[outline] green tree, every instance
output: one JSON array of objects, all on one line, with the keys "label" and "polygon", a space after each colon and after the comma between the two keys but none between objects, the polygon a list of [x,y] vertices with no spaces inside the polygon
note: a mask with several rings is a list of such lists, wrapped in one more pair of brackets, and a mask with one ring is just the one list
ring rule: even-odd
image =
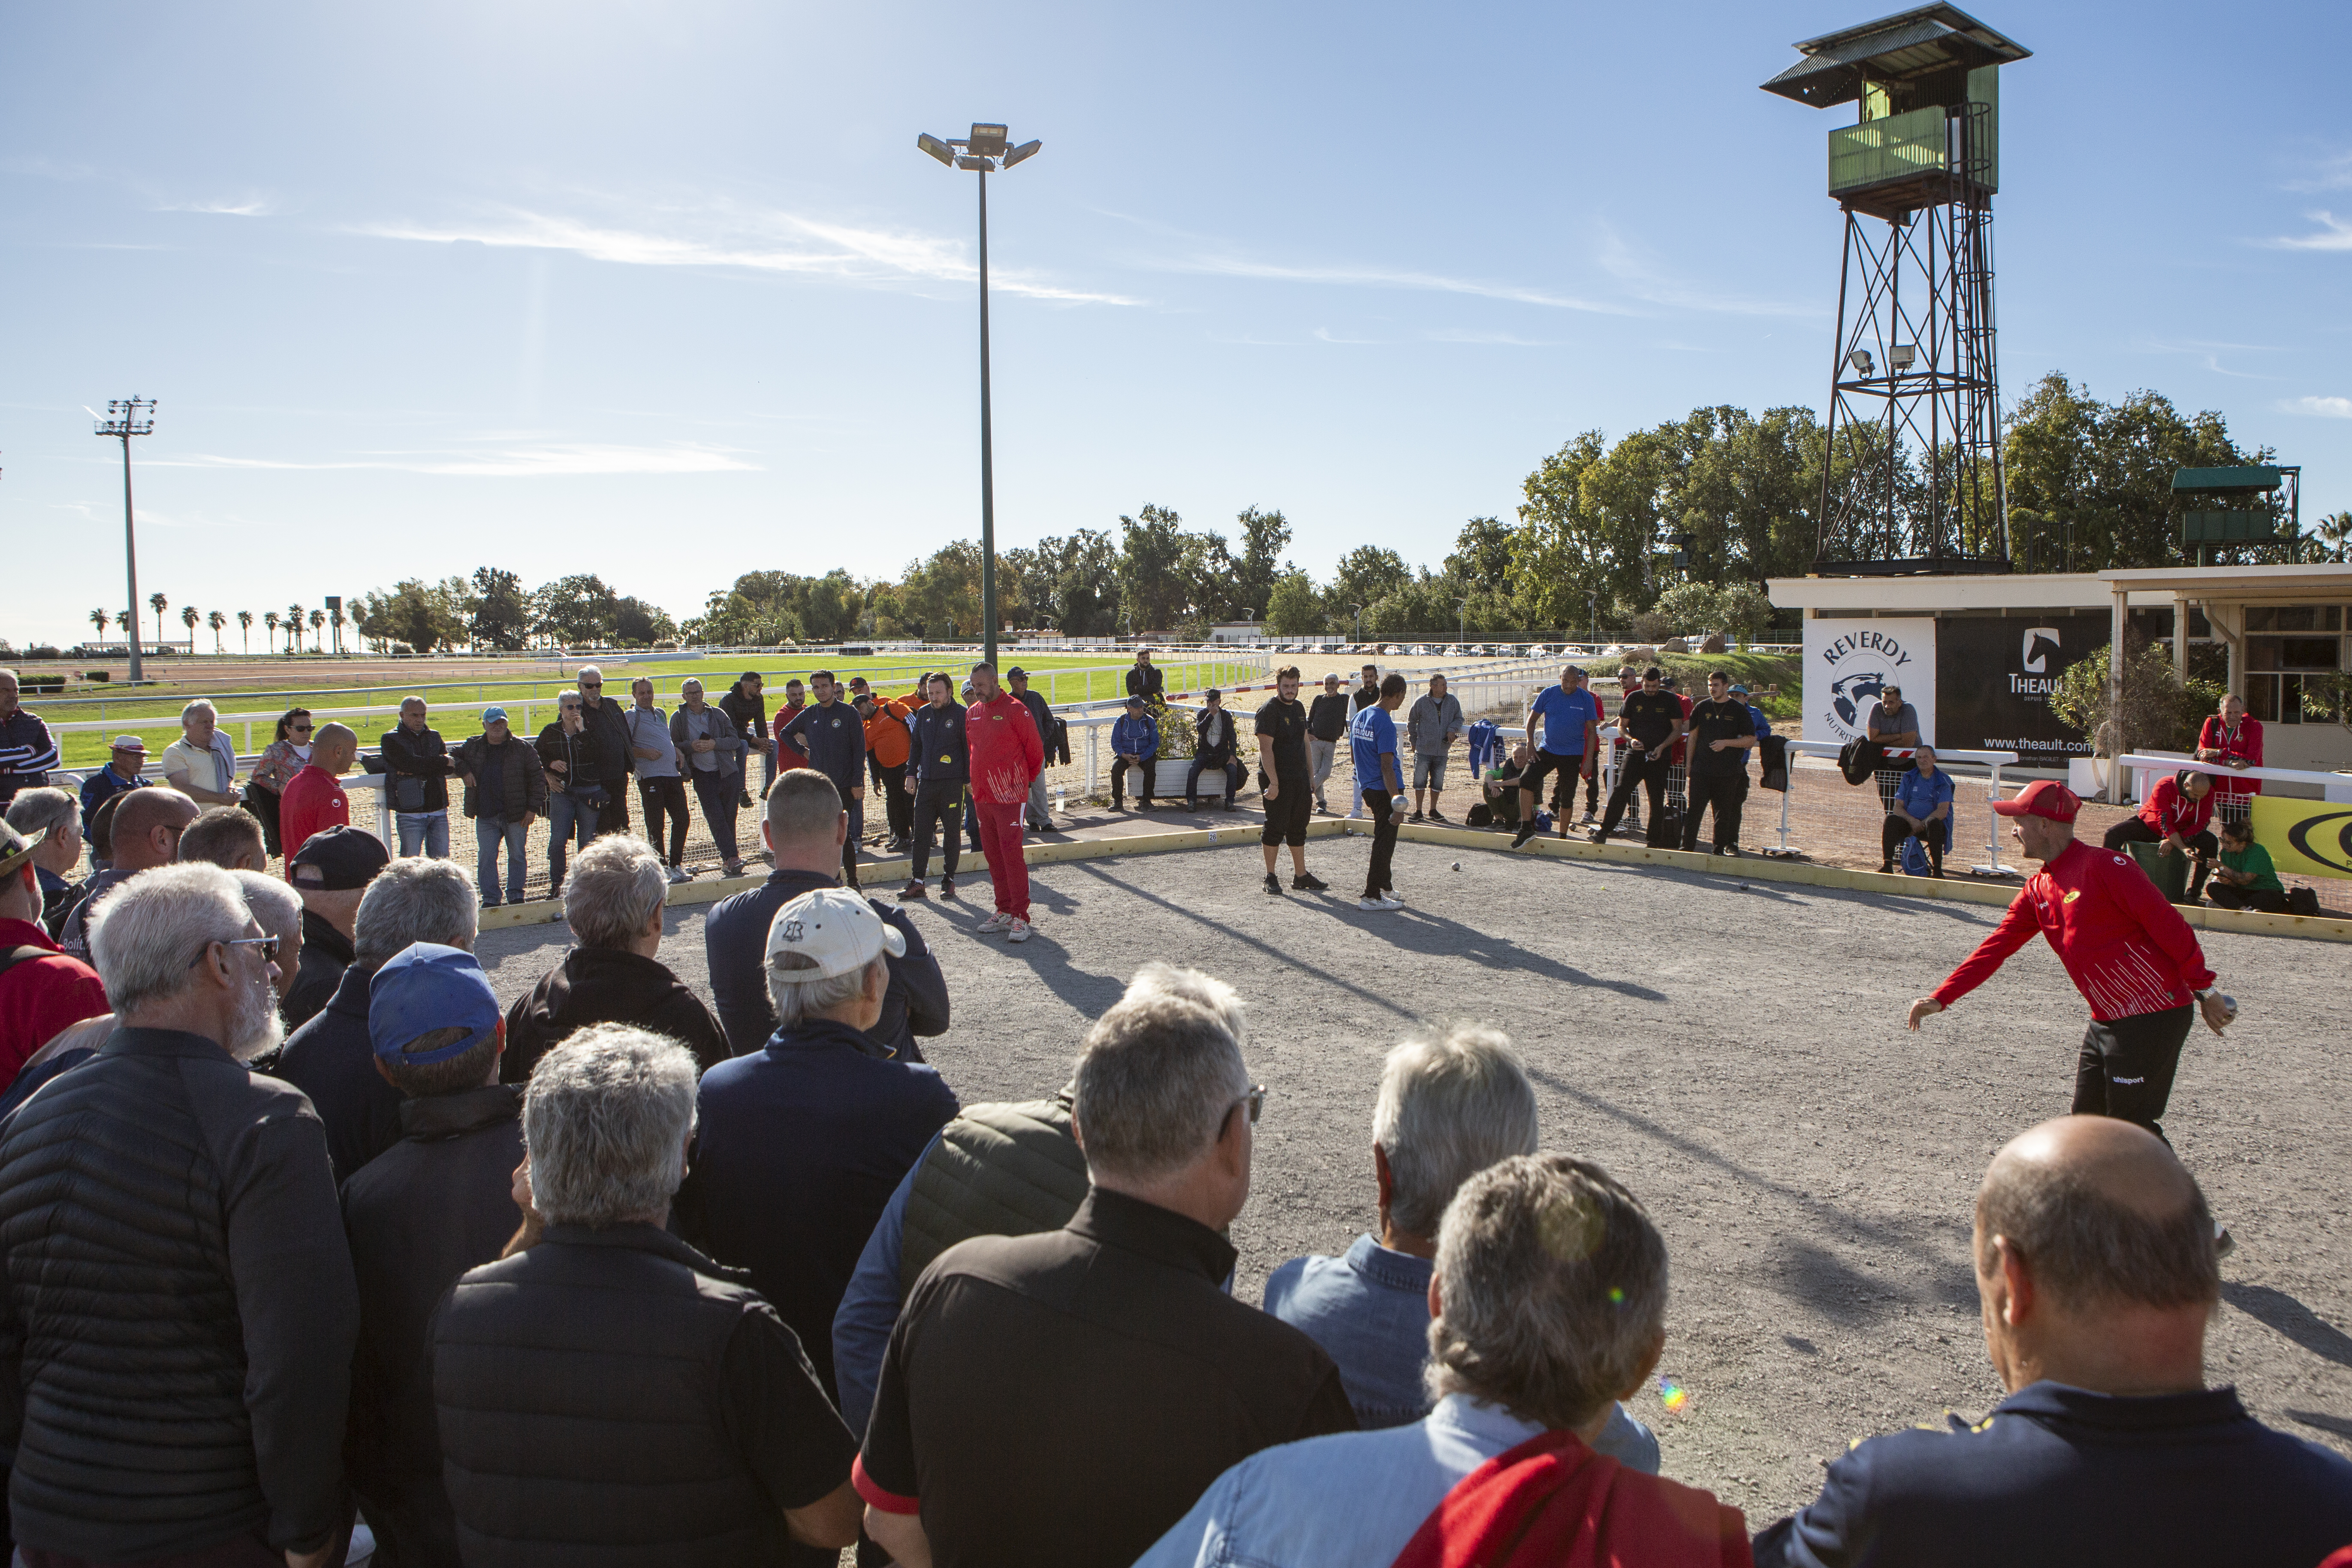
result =
[{"label": "green tree", "polygon": [[280,621],[278,614],[273,610],[266,613],[263,617],[266,628],[268,648],[271,653],[275,651],[274,637]]},{"label": "green tree", "polygon": [[1008,572],[1017,576],[1022,604],[1027,616],[1040,626],[1052,626],[1070,637],[1103,637],[1117,630],[1118,609],[1116,593],[1119,554],[1107,532],[1081,528],[1069,536],[1047,536],[1033,547],[1008,549],[1000,556],[1000,593]]},{"label": "green tree", "polygon": [[103,609],[93,609],[89,616],[96,630],[99,640],[103,641],[106,628],[110,617],[109,612]]},{"label": "green tree", "polygon": [[313,608],[309,612],[309,624],[311,629],[313,651],[320,651],[323,646],[321,635],[327,617],[324,609]]},{"label": "green tree", "polygon": [[249,631],[255,618],[252,611],[240,609],[236,614],[236,619],[240,626],[244,652],[249,655]]},{"label": "green tree", "polygon": [[201,620],[201,614],[194,606],[184,606],[180,618],[188,633],[190,650],[193,655],[194,644],[194,631]]},{"label": "green tree", "polygon": [[1336,613],[1352,616],[1356,605],[1363,605],[1368,612],[1383,598],[1412,584],[1412,572],[1394,551],[1370,545],[1360,546],[1341,558],[1328,595]]},{"label": "green tree", "polygon": [[532,616],[529,595],[517,573],[482,565],[472,573],[467,637],[473,647],[510,652],[523,648],[529,642]]},{"label": "green tree", "polygon": [[1234,580],[1232,610],[1254,619],[1269,618],[1271,595],[1277,582],[1285,575],[1286,568],[1277,563],[1292,538],[1292,531],[1280,510],[1261,512],[1254,504],[1237,514],[1243,546]]},{"label": "green tree", "polygon": [[148,603],[158,619],[156,640],[160,645],[164,639],[163,614],[168,606],[168,601],[163,593],[158,591],[150,595]]},{"label": "green tree", "polygon": [[1531,626],[1562,626],[1584,620],[1593,595],[1604,605],[1643,585],[1637,563],[1629,574],[1615,565],[1608,521],[1586,496],[1587,483],[1608,456],[1601,432],[1591,429],[1573,438],[1543,460],[1524,482],[1518,528],[1513,536],[1510,571],[1514,595]]},{"label": "green tree", "polygon": [[1172,628],[1191,609],[1189,586],[1181,574],[1185,552],[1181,518],[1177,512],[1147,503],[1135,517],[1122,514],[1118,574],[1121,614],[1131,632],[1139,634]]},{"label": "green tree", "polygon": [[224,651],[221,646],[222,634],[228,618],[226,613],[217,609],[207,613],[206,623],[215,633],[216,657]]},{"label": "green tree", "polygon": [[1294,636],[1322,633],[1325,629],[1325,607],[1322,595],[1318,593],[1310,576],[1303,571],[1292,571],[1276,581],[1270,594],[1265,617],[1265,630],[1273,636]]},{"label": "green tree", "polygon": [[676,638],[678,632],[677,625],[666,612],[634,596],[624,596],[618,600],[615,609],[615,641],[625,647],[648,648],[656,643]]},{"label": "green tree", "polygon": [[567,575],[533,591],[534,628],[569,646],[593,646],[611,639],[617,614],[618,595],[593,574]]}]

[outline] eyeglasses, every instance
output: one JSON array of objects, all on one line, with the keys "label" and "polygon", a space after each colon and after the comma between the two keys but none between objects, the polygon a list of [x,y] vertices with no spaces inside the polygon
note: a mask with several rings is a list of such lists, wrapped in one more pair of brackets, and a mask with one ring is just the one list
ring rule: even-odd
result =
[{"label": "eyeglasses", "polygon": [[217,943],[208,942],[188,966],[192,968],[203,963],[212,946],[217,944],[225,947],[253,946],[258,948],[265,962],[275,962],[280,940],[275,936],[266,936],[220,940]]},{"label": "eyeglasses", "polygon": [[311,733],[314,727],[310,723],[289,725],[289,732],[296,733]]},{"label": "eyeglasses", "polygon": [[1246,1106],[1249,1123],[1254,1125],[1259,1121],[1268,1090],[1265,1085],[1253,1085],[1249,1090],[1228,1107],[1228,1115],[1234,1107]]}]

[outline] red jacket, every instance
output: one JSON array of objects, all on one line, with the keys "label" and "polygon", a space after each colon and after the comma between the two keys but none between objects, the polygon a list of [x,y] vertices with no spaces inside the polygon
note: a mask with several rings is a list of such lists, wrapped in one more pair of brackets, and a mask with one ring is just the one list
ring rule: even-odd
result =
[{"label": "red jacket", "polygon": [[2191,929],[2130,857],[2075,841],[2031,877],[1997,927],[1932,994],[1947,1007],[1987,979],[2039,931],[2045,937],[2099,1021],[2170,1010],[2191,1003],[2193,992],[2210,987],[2215,981]]},{"label": "red jacket", "polygon": [[84,1019],[103,1015],[110,1010],[97,973],[81,960],[64,954],[37,923],[16,920],[0,920],[0,955],[22,947],[39,947],[45,954],[18,962],[0,975],[0,1089],[12,1082],[27,1059],[59,1031]]},{"label": "red jacket", "polygon": [[780,706],[772,718],[778,752],[777,768],[780,773],[798,768],[806,768],[810,765],[805,752],[790,742],[782,738],[781,731],[808,706],[803,702]]},{"label": "red jacket", "polygon": [[[2211,749],[2221,752],[2221,761],[2241,759],[2254,767],[2263,766],[2263,727],[2261,721],[2250,717],[2242,719],[2234,731],[2226,728],[2218,715],[2206,717],[2196,742],[2198,751]],[[2262,781],[2256,778],[2218,777],[2213,791],[2216,796],[2261,794]]]},{"label": "red jacket", "polygon": [[310,836],[333,826],[350,824],[349,802],[337,779],[314,763],[305,766],[286,787],[281,795],[279,811],[281,836],[289,882],[293,858]]},{"label": "red jacket", "polygon": [[1570,1432],[1550,1430],[1496,1457],[1457,1482],[1398,1556],[1392,1568],[1747,1568],[1754,1561],[1742,1514],[1705,1490],[1626,1468],[1619,1461],[1597,1455]]},{"label": "red jacket", "polygon": [[2161,837],[2178,833],[2185,841],[2204,831],[2210,821],[2219,789],[2210,791],[2200,799],[2193,799],[2182,789],[2177,777],[2168,775],[2157,780],[2137,816]]},{"label": "red jacket", "polygon": [[1044,763],[1043,742],[1024,702],[1003,689],[992,701],[974,701],[966,711],[966,733],[971,763],[971,789],[975,799],[1004,805],[1026,801],[1030,784],[1041,773]]}]

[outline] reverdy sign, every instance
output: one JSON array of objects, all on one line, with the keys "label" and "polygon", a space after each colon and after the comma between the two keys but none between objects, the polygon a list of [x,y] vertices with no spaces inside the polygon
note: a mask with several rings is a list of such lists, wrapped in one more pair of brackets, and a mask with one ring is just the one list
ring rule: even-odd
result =
[{"label": "reverdy sign", "polygon": [[1936,739],[1958,748],[2015,752],[2026,764],[2057,765],[2069,756],[2092,754],[2093,744],[2050,709],[2050,698],[2063,670],[2106,645],[2110,636],[2110,617],[2095,614],[2021,617],[1946,617],[1940,623],[1937,659],[1940,677],[1940,727]]},{"label": "reverdy sign", "polygon": [[1842,744],[1864,735],[1869,714],[1886,686],[1899,687],[1903,699],[1917,710],[1922,735],[1932,742],[1943,739],[1937,725],[1937,621],[1923,616],[1895,619],[1808,619],[1804,624],[1804,739]]}]

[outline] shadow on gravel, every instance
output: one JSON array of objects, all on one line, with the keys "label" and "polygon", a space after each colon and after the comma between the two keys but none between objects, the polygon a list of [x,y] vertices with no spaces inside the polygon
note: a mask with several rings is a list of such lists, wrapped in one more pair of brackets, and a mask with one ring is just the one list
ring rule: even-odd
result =
[{"label": "shadow on gravel", "polygon": [[2352,1337],[2323,1320],[2298,1300],[2275,1288],[2225,1280],[2221,1288],[2224,1300],[2310,1352],[2336,1364],[2352,1368]]},{"label": "shadow on gravel", "polygon": [[2347,1438],[2352,1438],[2352,1420],[2320,1413],[2290,1408],[2284,1413],[2298,1423]]},{"label": "shadow on gravel", "polygon": [[1874,893],[1848,892],[1839,895],[1873,909],[1893,913],[1913,914],[1917,913],[1932,914],[1956,922],[1979,927],[1988,927],[1998,922],[2000,914],[1994,906],[1952,905],[1931,899],[1906,899]]},{"label": "shadow on gravel", "polygon": [[[1633,983],[1601,979],[1524,948],[1505,938],[1480,931],[1419,909],[1409,908],[1399,913],[1409,929],[1429,931],[1444,944],[1437,950],[1449,956],[1460,957],[1490,969],[1528,973],[1568,985],[1609,990],[1632,999],[1657,1002],[1668,1000],[1664,994]],[[1384,916],[1349,922],[1378,935]]]}]

